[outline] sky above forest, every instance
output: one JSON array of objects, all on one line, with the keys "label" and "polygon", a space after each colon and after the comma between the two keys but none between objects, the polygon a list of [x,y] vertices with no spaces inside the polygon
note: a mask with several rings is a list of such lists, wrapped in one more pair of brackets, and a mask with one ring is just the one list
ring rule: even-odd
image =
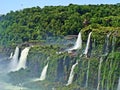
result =
[{"label": "sky above forest", "polygon": [[120,1],[118,0],[2,0],[0,4],[0,14],[5,14],[10,12],[11,11],[21,10],[25,8],[29,8],[38,6],[42,8],[45,6],[56,6],[61,5],[66,6],[70,4],[86,5],[91,4],[113,4],[120,3]]}]

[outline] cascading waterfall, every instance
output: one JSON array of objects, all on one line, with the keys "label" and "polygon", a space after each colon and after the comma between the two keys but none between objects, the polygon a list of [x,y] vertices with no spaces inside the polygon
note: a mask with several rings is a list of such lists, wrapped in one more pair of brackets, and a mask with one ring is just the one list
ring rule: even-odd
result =
[{"label": "cascading waterfall", "polygon": [[83,54],[85,54],[87,57],[89,47],[90,41],[90,39],[92,32],[90,32],[88,37],[86,46],[85,50]]},{"label": "cascading waterfall", "polygon": [[74,46],[73,47],[61,52],[56,52],[56,54],[60,54],[64,52],[68,51],[68,53],[71,53],[72,49],[73,50],[81,49],[82,47],[82,41],[81,32],[79,32],[78,37],[76,41]]},{"label": "cascading waterfall", "polygon": [[25,69],[26,67],[26,63],[27,57],[30,47],[26,47],[26,48],[22,50],[21,54],[18,65],[17,66],[16,71],[17,71],[22,68]]},{"label": "cascading waterfall", "polygon": [[101,74],[101,68],[103,60],[102,56],[100,59],[98,72],[98,81],[97,90],[100,90],[100,86]]},{"label": "cascading waterfall", "polygon": [[90,63],[90,59],[88,62],[87,74],[86,77],[86,83],[85,87],[87,88],[88,87],[88,83],[89,75]]},{"label": "cascading waterfall", "polygon": [[103,49],[104,49],[103,54],[107,55],[109,52],[109,38],[111,34],[111,31],[108,35],[107,33],[107,36],[105,40],[105,45]]},{"label": "cascading waterfall", "polygon": [[[116,66],[116,61],[114,59],[114,54],[115,56],[114,52],[115,46],[116,38],[113,34],[112,43],[112,47],[111,48],[109,47],[110,43],[109,42],[109,38],[111,34],[111,32],[108,34],[107,35],[105,40],[105,44],[103,50],[104,48],[103,55],[104,53],[103,57],[104,55],[106,60],[106,65],[103,67],[105,67],[104,70],[103,76],[104,75],[102,79],[103,79],[101,83],[102,83],[102,88],[106,88],[106,90],[111,90],[109,89],[113,90],[114,86],[113,88],[114,84],[114,79],[115,81],[114,75],[110,72],[114,72],[115,68],[117,65]],[[112,53],[111,58],[109,61],[109,63],[107,57],[108,53],[112,50],[111,55]],[[107,78],[105,82],[105,76],[106,70],[108,73],[106,76],[108,77],[108,80]],[[100,85],[98,88],[97,86],[97,90],[101,90],[99,89],[100,87]],[[109,70],[107,71],[107,69],[109,66]],[[98,82],[100,83],[99,80]]]},{"label": "cascading waterfall", "polygon": [[117,90],[120,90],[120,78],[119,76],[118,87],[117,85]]},{"label": "cascading waterfall", "polygon": [[[109,51],[109,38],[111,34],[111,32],[108,34],[107,35],[105,39],[105,44],[103,50],[103,55],[102,55],[99,61],[98,75],[97,79],[98,81],[97,86],[97,90],[100,90],[101,78],[101,68],[103,60],[103,58],[102,56],[106,56],[108,55]],[[102,87],[103,87],[103,86],[102,85]]]},{"label": "cascading waterfall", "polygon": [[72,48],[68,49],[68,51],[79,49],[83,48],[82,47],[82,41],[81,32],[79,32],[78,37],[75,44]]},{"label": "cascading waterfall", "polygon": [[47,72],[48,64],[47,62],[47,66],[46,64],[42,71],[39,79],[40,81],[45,80]]},{"label": "cascading waterfall", "polygon": [[109,38],[111,34],[111,31],[108,35],[107,33],[107,43],[106,50],[108,54],[109,51]]},{"label": "cascading waterfall", "polygon": [[18,60],[19,52],[19,47],[17,46],[16,48],[12,59],[16,60],[17,61]]},{"label": "cascading waterfall", "polygon": [[[108,34],[105,39],[105,44],[106,44],[104,48],[105,50],[104,54],[102,53],[97,54],[97,55],[94,59],[94,57],[87,58],[83,57],[78,68],[77,69],[78,73],[75,73],[75,69],[78,64],[78,60],[81,59],[81,58],[76,57],[74,57],[79,59],[72,65],[72,67],[70,69],[70,74],[69,72],[68,78],[66,85],[67,86],[71,85],[74,82],[75,74],[77,74],[77,79],[78,79],[75,83],[76,86],[78,85],[81,86],[77,88],[81,89],[83,88],[91,90],[113,90],[115,89],[120,90],[120,77],[119,79],[118,85],[116,85],[116,77],[117,75],[117,79],[118,78],[117,74],[119,74],[115,72],[115,75],[114,72],[119,66],[119,63],[116,58],[115,54],[119,54],[118,52],[116,53],[114,52],[115,46],[115,38],[117,38],[113,36],[112,43],[112,47],[111,45],[112,54],[110,51],[110,47],[109,49],[110,43],[109,44],[110,40],[109,41],[110,34]],[[26,47],[21,53],[21,54],[17,69],[15,70],[19,70],[21,68],[25,68],[26,60],[30,47]],[[46,79],[47,72],[48,68],[49,62],[47,62],[42,69],[40,76],[35,80],[33,81],[42,81]],[[89,51],[91,43],[91,36],[92,32],[90,32],[88,36],[87,44],[86,45],[85,52],[81,54],[82,53],[81,52],[77,54],[81,57],[83,56],[82,54],[89,55]],[[67,73],[62,73],[67,76],[68,72],[69,66],[71,62],[67,63],[71,58],[75,58],[71,56],[70,57],[66,55],[63,63],[62,64],[64,65],[60,65],[60,67],[65,65],[64,69]],[[60,82],[65,79],[66,81],[66,76],[60,80],[57,81]],[[111,53],[107,56],[108,58],[106,59],[106,53]],[[38,63],[35,68],[35,69],[32,70],[36,70],[37,67],[38,69]],[[98,50],[102,49],[101,48],[101,44],[100,43],[100,48]],[[13,55],[13,59],[15,56],[17,55]],[[76,46],[75,44],[74,48]],[[49,58],[50,57],[46,58],[49,59]],[[15,52],[16,54],[16,49]],[[98,59],[99,56],[99,61]],[[62,63],[57,63],[60,64]],[[55,66],[54,68],[56,68]],[[48,78],[50,78],[49,76]],[[76,42],[77,44],[77,41]],[[72,48],[71,49],[72,51]]]},{"label": "cascading waterfall", "polygon": [[115,50],[115,46],[116,38],[117,37],[113,36],[112,41],[112,52],[116,51]]},{"label": "cascading waterfall", "polygon": [[74,63],[71,69],[68,81],[66,85],[67,86],[71,84],[73,80],[74,76],[74,70],[77,64],[78,64],[78,60],[75,64]]},{"label": "cascading waterfall", "polygon": [[12,51],[9,57],[9,59],[12,59],[13,55],[13,53]]},{"label": "cascading waterfall", "polygon": [[10,64],[10,71],[16,70],[14,69],[16,68],[18,61],[19,51],[19,47],[17,46],[15,50],[14,55],[12,57]]},{"label": "cascading waterfall", "polygon": [[[111,49],[112,49],[112,54],[111,57],[113,58],[111,59],[109,66],[111,67],[109,68],[110,69],[108,74],[109,80],[107,80],[107,90],[109,90],[109,89],[113,89],[113,86],[114,86],[114,77],[111,72],[113,72],[114,68],[116,67],[116,64],[114,59],[114,56],[115,54],[114,54],[114,51],[115,51],[116,36],[113,35],[113,37],[112,37],[112,48]],[[109,86],[110,80],[112,80],[113,77],[113,80],[112,83],[113,85],[111,85]],[[108,36],[107,36],[109,38],[110,35],[111,33],[108,34]],[[108,52],[110,51],[108,47]],[[110,87],[110,86],[112,86]],[[120,90],[120,89],[119,90]]]},{"label": "cascading waterfall", "polygon": [[[35,79],[31,80],[36,82],[37,81],[42,81],[46,79],[46,76],[48,67],[49,61],[48,62],[44,67],[41,73],[40,78]],[[47,60],[49,60],[49,57],[47,57]]]}]

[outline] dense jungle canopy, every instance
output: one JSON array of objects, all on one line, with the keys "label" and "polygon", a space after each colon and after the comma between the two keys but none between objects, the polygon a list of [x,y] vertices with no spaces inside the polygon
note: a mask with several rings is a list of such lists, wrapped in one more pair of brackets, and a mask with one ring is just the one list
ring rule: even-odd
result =
[{"label": "dense jungle canopy", "polygon": [[39,41],[45,39],[46,39],[47,36],[60,36],[71,35],[75,34],[76,35],[82,30],[93,29],[93,28],[98,30],[98,32],[102,30],[105,31],[113,30],[117,30],[120,31],[120,5],[118,4],[111,4],[91,5],[80,5],[70,4],[67,6],[46,6],[43,8],[38,7],[40,6],[30,8],[26,8],[22,10],[16,11],[15,12],[11,11],[5,15],[1,15],[0,18],[0,39],[1,45],[6,45],[10,44],[19,43],[26,41]]}]

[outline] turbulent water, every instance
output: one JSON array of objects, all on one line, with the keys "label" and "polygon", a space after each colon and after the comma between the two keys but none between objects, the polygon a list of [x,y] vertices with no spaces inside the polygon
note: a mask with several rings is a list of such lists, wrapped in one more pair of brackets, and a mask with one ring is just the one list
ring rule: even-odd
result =
[{"label": "turbulent water", "polygon": [[86,77],[86,83],[85,87],[87,88],[88,87],[88,83],[89,75],[90,63],[90,59],[88,62],[87,74]]},{"label": "turbulent water", "polygon": [[26,63],[27,57],[30,47],[26,47],[26,48],[22,50],[19,62],[18,63],[16,70],[18,70],[22,68],[25,69],[26,67]]},{"label": "turbulent water", "polygon": [[[11,61],[9,65],[10,69],[10,71],[14,71],[15,67],[16,68],[18,61],[19,51],[19,47],[18,46],[16,47],[13,57],[11,54]],[[9,59],[10,59],[10,58],[9,57]]]},{"label": "turbulent water", "polygon": [[78,63],[77,61],[75,64],[74,63],[71,69],[68,81],[66,85],[67,86],[71,84],[73,80],[74,74],[74,70],[76,66]]},{"label": "turbulent water", "polygon": [[72,50],[81,49],[82,47],[82,41],[81,32],[79,32],[78,37],[75,44],[72,48],[71,48],[67,50]]},{"label": "turbulent water", "polygon": [[84,53],[86,56],[88,53],[89,46],[90,42],[90,39],[92,32],[90,32],[88,36],[88,38],[86,46]]},{"label": "turbulent water", "polygon": [[41,73],[40,80],[45,80],[47,72],[48,64],[47,62],[47,64],[43,69]]},{"label": "turbulent water", "polygon": [[9,69],[8,66],[10,62],[11,61],[7,58],[10,58],[2,55],[0,55],[0,90],[31,90],[24,87],[21,87],[19,84],[13,85],[10,83],[8,73]]},{"label": "turbulent water", "polygon": [[97,90],[99,90],[100,86],[100,79],[101,69],[101,65],[103,61],[103,60],[102,56],[100,59],[98,72],[98,83]]},{"label": "turbulent water", "polygon": [[12,59],[13,55],[13,52],[11,52],[9,59]]},{"label": "turbulent water", "polygon": [[[71,52],[73,53],[67,54],[63,52],[60,56],[60,54],[56,54],[52,52],[49,52],[49,48],[46,49],[41,47],[44,51],[37,49],[37,50],[41,51],[36,53],[34,50],[34,54],[31,50],[27,61],[27,57],[30,47],[26,47],[26,48],[22,50],[21,55],[19,60],[18,61],[19,53],[19,49],[17,46],[14,53],[14,55],[9,55],[12,57],[6,56],[4,56],[0,54],[0,90],[57,90],[56,88],[63,87],[68,88],[72,86],[78,89],[74,89],[76,90],[120,90],[120,78],[117,82],[117,80],[116,76],[118,72],[119,71],[115,72],[117,68],[118,71],[119,63],[117,59],[119,55],[118,56],[119,53],[114,54],[115,44],[115,37],[113,37],[112,43],[111,54],[109,49],[110,43],[109,39],[110,34],[108,34],[105,40],[105,45],[103,53],[102,50],[102,46],[100,49],[101,51],[96,52],[98,50],[95,50],[96,53],[87,58],[91,45],[92,40],[91,36],[92,32],[90,32],[88,36],[87,45],[86,42],[83,46],[86,44],[86,47],[81,48],[82,44],[81,33],[79,33],[77,40],[74,47],[70,50],[77,49],[82,49],[83,52],[78,53],[78,50]],[[12,69],[16,69],[13,73],[8,71]],[[42,67],[44,63],[46,63],[44,67]],[[26,61],[27,63],[27,69],[26,66]],[[65,90],[71,90],[69,89],[64,89]],[[86,55],[84,57],[83,53],[84,54]],[[50,46],[51,50],[52,46]],[[10,64],[11,68],[9,68]],[[59,90],[63,90],[63,89],[59,89]],[[46,59],[44,58],[49,57]],[[36,79],[34,78],[39,77]],[[36,49],[37,48],[33,49],[36,50]],[[48,53],[46,53],[47,50]],[[50,56],[50,57],[47,56],[51,55]],[[98,53],[99,55],[96,54]],[[116,57],[115,59],[113,58]],[[50,61],[48,60],[51,59]],[[47,61],[48,63],[45,62]],[[77,61],[76,63],[74,62]],[[49,68],[48,66],[49,63]],[[80,89],[83,88],[85,89]],[[44,54],[45,51],[45,55]]]}]

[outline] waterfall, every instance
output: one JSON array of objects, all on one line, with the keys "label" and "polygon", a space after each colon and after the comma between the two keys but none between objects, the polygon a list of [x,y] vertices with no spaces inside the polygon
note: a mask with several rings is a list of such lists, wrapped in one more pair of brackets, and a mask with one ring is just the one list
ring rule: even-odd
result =
[{"label": "waterfall", "polygon": [[82,47],[82,43],[81,32],[79,32],[78,37],[75,44],[72,48],[68,49],[68,51],[79,49],[83,48]]},{"label": "waterfall", "polygon": [[97,90],[100,90],[100,86],[101,74],[101,68],[103,60],[102,56],[100,59],[98,72],[98,81]]},{"label": "waterfall", "polygon": [[115,46],[116,38],[117,37],[113,36],[112,41],[112,52],[116,51],[115,50]]},{"label": "waterfall", "polygon": [[111,34],[111,31],[108,35],[107,33],[107,37],[106,44],[107,42],[106,49],[106,53],[110,52],[109,51],[109,38]]},{"label": "waterfall", "polygon": [[105,40],[105,44],[103,50],[103,54],[107,55],[109,52],[109,38],[111,34],[111,32],[108,34],[107,35]]},{"label": "waterfall", "polygon": [[12,59],[13,55],[13,53],[12,51],[9,57],[9,59]]},{"label": "waterfall", "polygon": [[19,62],[17,66],[16,71],[17,71],[22,68],[25,69],[26,67],[26,63],[27,57],[30,47],[26,47],[26,48],[22,50],[20,57]]},{"label": "waterfall", "polygon": [[18,62],[19,50],[18,45],[15,50],[14,55],[12,57],[10,64],[10,68],[11,70],[9,71],[13,71],[16,67]]},{"label": "waterfall", "polygon": [[48,64],[47,62],[47,64],[43,69],[41,73],[40,79],[38,80],[42,80],[40,81],[45,80],[47,72]]},{"label": "waterfall", "polygon": [[[32,81],[36,82],[37,81],[42,81],[46,79],[47,69],[48,69],[48,65],[49,61],[44,67],[41,73],[40,78],[33,79]],[[49,57],[47,57],[47,60],[49,60]]]},{"label": "waterfall", "polygon": [[120,76],[119,78],[117,90],[120,90]]},{"label": "waterfall", "polygon": [[90,59],[88,62],[87,74],[86,77],[86,83],[85,87],[87,88],[88,87],[88,83],[89,75],[90,63]]},{"label": "waterfall", "polygon": [[67,86],[71,84],[73,80],[74,76],[74,70],[76,66],[78,63],[77,61],[75,64],[74,63],[71,69],[68,81],[66,85]]},{"label": "waterfall", "polygon": [[92,32],[90,32],[88,37],[86,46],[85,50],[83,54],[87,55],[88,53],[89,46],[90,42],[90,39]]}]

